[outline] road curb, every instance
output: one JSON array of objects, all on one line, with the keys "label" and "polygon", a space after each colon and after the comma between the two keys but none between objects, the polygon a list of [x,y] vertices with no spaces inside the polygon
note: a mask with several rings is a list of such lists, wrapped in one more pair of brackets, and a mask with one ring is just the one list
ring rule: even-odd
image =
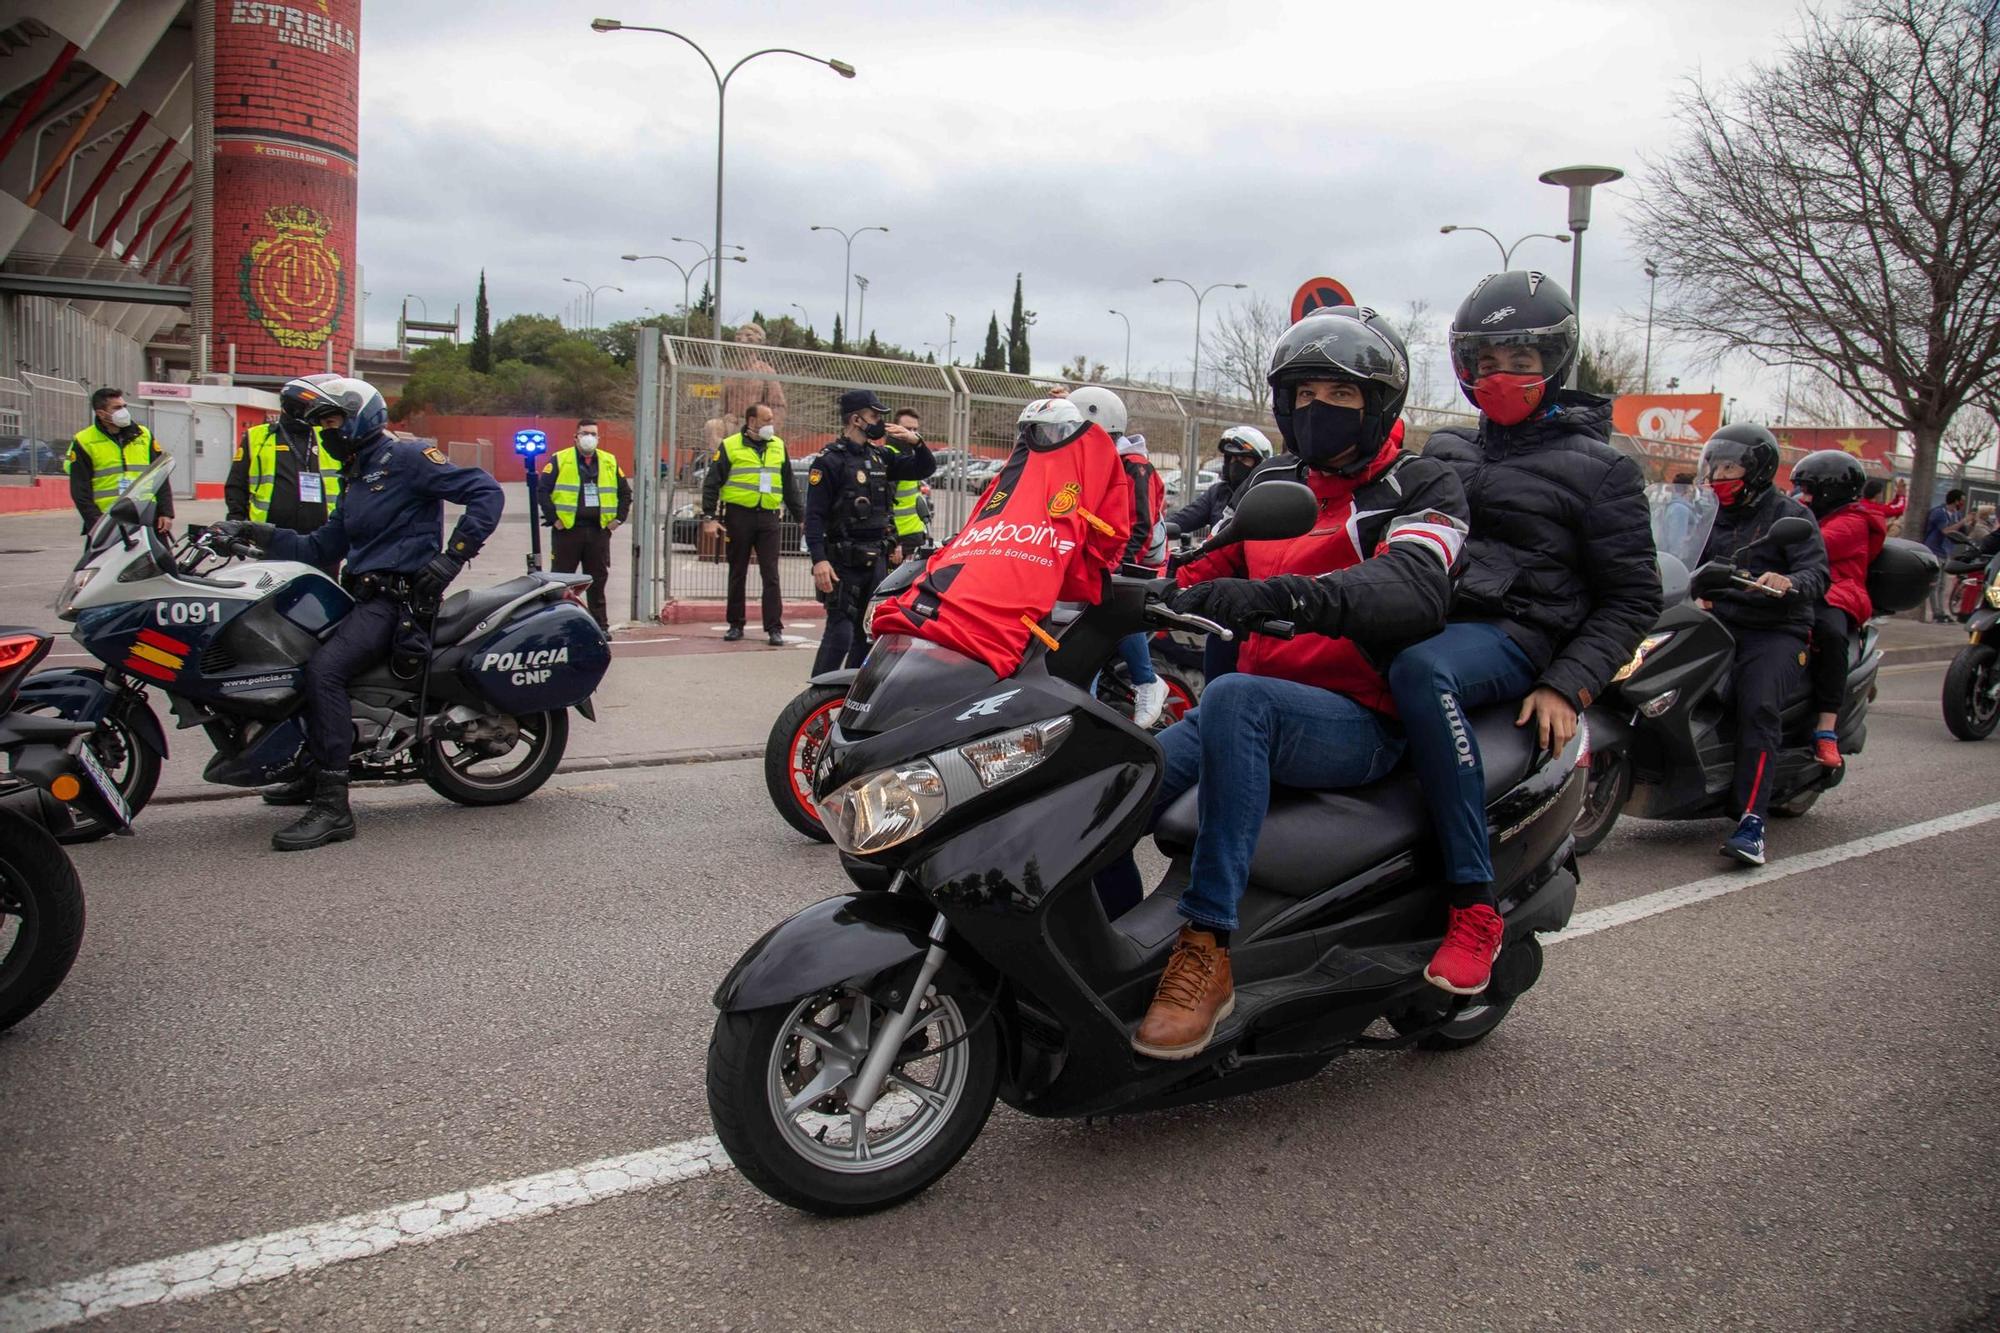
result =
[{"label": "road curb", "polygon": [[[559,774],[601,772],[628,769],[735,761],[763,757],[764,745],[759,744],[705,747],[610,756],[584,756],[565,760],[556,768]],[[222,788],[192,792],[157,795],[149,802],[150,806],[202,803],[254,797],[259,794],[256,788]],[[403,784],[364,782],[358,786],[371,787]]]},{"label": "road curb", "polygon": [[1957,655],[1963,644],[1938,644],[1891,648],[1882,650],[1883,666],[1892,666],[1949,662]]}]

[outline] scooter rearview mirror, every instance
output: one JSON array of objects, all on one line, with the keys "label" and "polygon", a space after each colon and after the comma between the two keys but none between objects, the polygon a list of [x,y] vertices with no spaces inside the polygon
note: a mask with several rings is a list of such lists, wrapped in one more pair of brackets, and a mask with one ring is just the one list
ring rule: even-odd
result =
[{"label": "scooter rearview mirror", "polygon": [[1249,541],[1281,540],[1301,536],[1311,531],[1318,516],[1318,501],[1306,485],[1295,481],[1271,480],[1253,485],[1236,498],[1234,507],[1222,525],[1203,546],[1204,551]]},{"label": "scooter rearview mirror", "polygon": [[1789,515],[1776,520],[1766,535],[1766,540],[1779,545],[1790,545],[1810,537],[1815,530],[1815,524],[1810,520],[1794,515]]}]

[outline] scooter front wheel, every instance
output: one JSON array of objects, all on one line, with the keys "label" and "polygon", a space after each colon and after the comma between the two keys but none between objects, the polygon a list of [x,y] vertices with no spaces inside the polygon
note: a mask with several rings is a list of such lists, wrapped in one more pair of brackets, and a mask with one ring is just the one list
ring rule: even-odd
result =
[{"label": "scooter front wheel", "polygon": [[821,843],[831,841],[812,803],[812,774],[835,718],[845,701],[845,686],[812,686],[795,697],[776,719],[767,739],[764,757],[766,789],[778,814],[796,831]]},{"label": "scooter front wheel", "polygon": [[961,1001],[943,976],[931,989],[876,1102],[866,1112],[849,1105],[848,1094],[889,1011],[856,986],[833,987],[788,1005],[719,1015],[708,1052],[707,1088],[712,1120],[723,1146],[747,1179],[776,1200],[808,1212],[830,1216],[862,1214],[893,1206],[927,1188],[951,1169],[980,1133],[996,1098],[1000,1057],[995,1027],[967,1015],[985,1006]]},{"label": "scooter front wheel", "polygon": [[1970,645],[1958,653],[1947,670],[1943,686],[1942,701],[1944,719],[1953,737],[1965,741],[1982,740],[1990,736],[2000,722],[2000,689],[1993,677],[2000,655],[1993,646],[1984,643]]},{"label": "scooter front wheel", "polygon": [[1574,851],[1577,856],[1586,855],[1604,841],[1617,821],[1631,792],[1633,780],[1633,769],[1630,755],[1623,751],[1594,751],[1591,756],[1585,799],[1573,829]]}]

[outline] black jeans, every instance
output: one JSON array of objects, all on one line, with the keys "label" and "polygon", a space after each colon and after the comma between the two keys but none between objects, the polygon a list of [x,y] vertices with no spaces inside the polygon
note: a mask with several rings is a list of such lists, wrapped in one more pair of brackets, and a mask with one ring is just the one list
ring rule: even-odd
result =
[{"label": "black jeans", "polygon": [[606,589],[610,569],[612,533],[596,522],[585,523],[581,520],[570,529],[556,528],[551,533],[551,569],[557,573],[584,572],[592,581],[586,593],[588,610],[600,626],[608,629],[608,619]]},{"label": "black jeans", "polygon": [[402,607],[392,598],[378,597],[360,602],[339,623],[333,634],[307,662],[304,673],[305,713],[308,755],[319,770],[344,773],[348,768],[354,735],[348,689],[349,681],[386,658],[395,639]]},{"label": "black jeans", "polygon": [[764,630],[769,634],[781,631],[783,619],[783,597],[780,576],[781,536],[781,510],[753,508],[734,504],[723,507],[728,573],[726,619],[731,628],[742,629],[747,621],[747,581],[750,562],[755,557],[762,587],[761,613]]},{"label": "black jeans", "polygon": [[1816,609],[1808,669],[1814,707],[1817,712],[1838,712],[1843,704],[1852,641],[1856,628],[1846,612],[1823,603]]},{"label": "black jeans", "polygon": [[1765,817],[1781,736],[1781,714],[1786,701],[1798,692],[1808,655],[1806,641],[1792,632],[1752,629],[1734,629],[1737,642],[1732,687],[1737,720],[1737,747],[1732,808],[1735,813]]},{"label": "black jeans", "polygon": [[837,564],[833,567],[839,580],[826,604],[827,627],[815,656],[812,673],[816,675],[842,667],[858,668],[868,652],[869,642],[865,621],[871,595],[885,574],[885,560],[878,555],[870,564],[844,566]]}]

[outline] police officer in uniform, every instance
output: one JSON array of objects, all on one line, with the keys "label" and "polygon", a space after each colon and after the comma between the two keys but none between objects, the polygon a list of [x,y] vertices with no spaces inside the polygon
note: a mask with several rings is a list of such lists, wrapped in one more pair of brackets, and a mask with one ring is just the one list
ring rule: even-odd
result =
[{"label": "police officer in uniform", "polygon": [[[888,409],[871,389],[854,389],[839,398],[842,433],[817,456],[808,475],[804,532],[817,592],[827,609],[827,628],[814,661],[813,674],[860,663],[868,648],[864,619],[871,594],[884,573],[886,553],[895,542],[891,511],[895,482],[928,478],[935,469],[935,457],[920,436],[904,427],[884,424]],[[884,444],[886,439],[896,440],[896,453]]]},{"label": "police officer in uniform", "polygon": [[312,403],[323,401],[317,384],[337,377],[320,375],[291,380],[280,390],[280,415],[276,422],[253,427],[239,438],[225,486],[226,518],[269,524],[303,534],[320,528],[337,506],[341,484],[340,460],[320,443],[318,430],[307,424],[302,412]]},{"label": "police officer in uniform", "polygon": [[601,628],[609,631],[606,591],[611,561],[611,533],[628,520],[632,496],[630,484],[612,453],[599,447],[598,421],[586,417],[578,422],[575,446],[557,452],[541,468],[540,496],[543,519],[552,530],[551,568],[558,573],[572,573],[581,568],[592,580],[587,592],[588,610]]},{"label": "police officer in uniform", "polygon": [[[324,567],[346,555],[345,584],[357,603],[305,666],[307,751],[313,770],[300,782],[265,795],[271,804],[308,804],[303,819],[273,835],[274,850],[305,850],[356,836],[348,800],[349,760],[353,738],[348,681],[388,656],[398,673],[414,678],[429,651],[429,625],[446,588],[496,528],[505,502],[501,487],[483,469],[455,467],[437,448],[396,441],[386,433],[387,408],[379,392],[362,380],[335,376],[310,386],[315,397],[302,401],[304,423],[322,431],[322,445],[343,462],[343,501],[318,530],[304,535],[264,523],[225,520],[210,529],[225,542],[249,542],[276,558],[302,560]],[[466,508],[448,542],[442,542],[442,503],[446,499]]]},{"label": "police officer in uniform", "polygon": [[[138,475],[153,463],[161,453],[148,429],[134,420],[119,389],[102,386],[91,394],[94,421],[74,436],[63,463],[85,535]],[[162,486],[156,501],[156,525],[163,538],[171,535],[173,504],[171,490]]]}]

